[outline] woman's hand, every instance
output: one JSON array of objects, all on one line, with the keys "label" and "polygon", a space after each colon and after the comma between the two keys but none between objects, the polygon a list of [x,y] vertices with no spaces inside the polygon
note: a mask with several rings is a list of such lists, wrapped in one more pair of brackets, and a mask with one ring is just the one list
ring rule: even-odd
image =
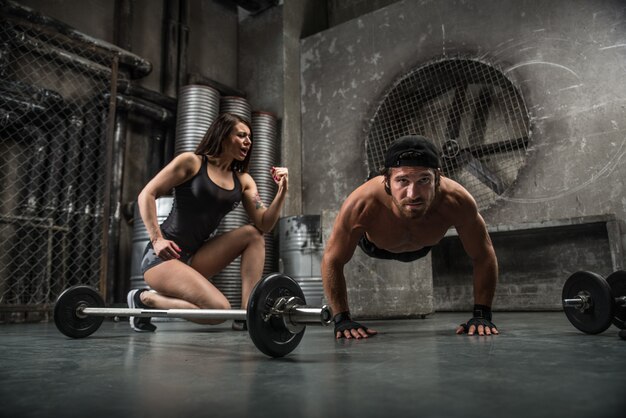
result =
[{"label": "woman's hand", "polygon": [[157,237],[152,241],[152,245],[156,254],[160,259],[165,260],[177,259],[180,258],[180,252],[182,251],[178,245],[173,241],[161,237]]},{"label": "woman's hand", "polygon": [[271,174],[275,182],[279,187],[279,191],[281,190],[288,191],[288,169],[285,167],[271,167]]}]

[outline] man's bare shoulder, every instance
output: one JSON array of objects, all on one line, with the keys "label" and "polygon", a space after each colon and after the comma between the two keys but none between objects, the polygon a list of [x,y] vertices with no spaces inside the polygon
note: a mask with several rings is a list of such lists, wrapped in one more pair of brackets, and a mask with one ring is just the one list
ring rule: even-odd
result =
[{"label": "man's bare shoulder", "polygon": [[445,216],[455,220],[454,224],[455,224],[467,217],[473,218],[476,214],[478,209],[474,198],[461,184],[451,179],[441,176],[440,191],[441,198],[439,211]]},{"label": "man's bare shoulder", "polygon": [[370,216],[381,207],[384,205],[384,196],[387,196],[384,190],[383,179],[382,175],[369,180],[354,190],[347,198],[342,206],[342,213],[347,211],[361,217],[366,217]]},{"label": "man's bare shoulder", "polygon": [[462,204],[475,203],[474,199],[467,189],[457,182],[449,178],[442,176],[440,183],[440,188],[441,196],[446,200],[448,204]]},{"label": "man's bare shoulder", "polygon": [[344,201],[335,220],[333,231],[331,235],[329,248],[341,248],[351,241],[347,237],[354,239],[353,243],[356,245],[356,239],[377,220],[383,206],[379,196],[379,189],[385,194],[382,181],[382,177],[372,179],[356,188]]}]

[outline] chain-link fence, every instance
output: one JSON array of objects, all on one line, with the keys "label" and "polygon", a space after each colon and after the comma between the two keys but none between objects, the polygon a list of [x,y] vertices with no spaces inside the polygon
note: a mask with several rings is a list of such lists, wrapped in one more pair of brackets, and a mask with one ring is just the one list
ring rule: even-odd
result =
[{"label": "chain-link fence", "polygon": [[104,58],[102,52],[98,54],[61,34],[39,30],[29,23],[16,19],[0,18],[0,298],[0,313],[45,310],[61,291],[68,286],[77,283],[99,286],[102,254],[103,218],[105,209],[107,122],[114,53]]}]

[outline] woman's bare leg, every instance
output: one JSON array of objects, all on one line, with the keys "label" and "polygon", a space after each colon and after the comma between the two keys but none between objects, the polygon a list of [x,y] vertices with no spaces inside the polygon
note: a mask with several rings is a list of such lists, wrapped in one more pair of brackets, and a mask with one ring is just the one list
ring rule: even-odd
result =
[{"label": "woman's bare leg", "polygon": [[[246,307],[252,287],[261,279],[265,256],[264,237],[254,226],[247,225],[219,236],[205,243],[194,255],[190,266],[177,260],[169,260],[149,269],[144,275],[145,282],[158,293],[144,292],[140,294],[141,300],[147,306],[158,309],[231,309],[230,304],[226,298],[208,279],[221,271],[241,254],[242,296],[242,307]],[[207,320],[199,319],[192,322],[207,324],[219,324],[224,320]]]},{"label": "woman's bare leg", "polygon": [[265,260],[265,242],[262,233],[252,225],[246,225],[219,236],[205,243],[193,257],[191,266],[204,276],[209,278],[220,272],[241,254],[242,302],[242,309],[246,308],[250,293],[255,284],[261,279]]},{"label": "woman's bare leg", "polygon": [[[177,260],[169,260],[149,269],[144,275],[145,282],[158,293],[144,292],[140,294],[141,301],[149,307],[159,309],[231,309],[230,304],[223,294],[203,276],[191,267]],[[223,320],[194,319],[191,321],[203,324],[218,324],[224,322]]]}]

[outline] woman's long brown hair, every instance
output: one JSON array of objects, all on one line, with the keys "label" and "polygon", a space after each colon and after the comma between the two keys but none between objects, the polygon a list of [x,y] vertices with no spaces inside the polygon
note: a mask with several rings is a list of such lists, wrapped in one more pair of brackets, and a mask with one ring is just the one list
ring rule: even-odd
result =
[{"label": "woman's long brown hair", "polygon": [[[211,125],[195,150],[195,154],[217,157],[222,153],[222,143],[232,132],[235,127],[238,123],[243,123],[251,130],[249,122],[239,116],[229,113],[221,113],[218,117]],[[244,160],[242,161],[235,160],[232,162],[231,169],[238,172],[248,172],[248,167],[253,148],[252,133],[250,139],[252,143]]]}]

